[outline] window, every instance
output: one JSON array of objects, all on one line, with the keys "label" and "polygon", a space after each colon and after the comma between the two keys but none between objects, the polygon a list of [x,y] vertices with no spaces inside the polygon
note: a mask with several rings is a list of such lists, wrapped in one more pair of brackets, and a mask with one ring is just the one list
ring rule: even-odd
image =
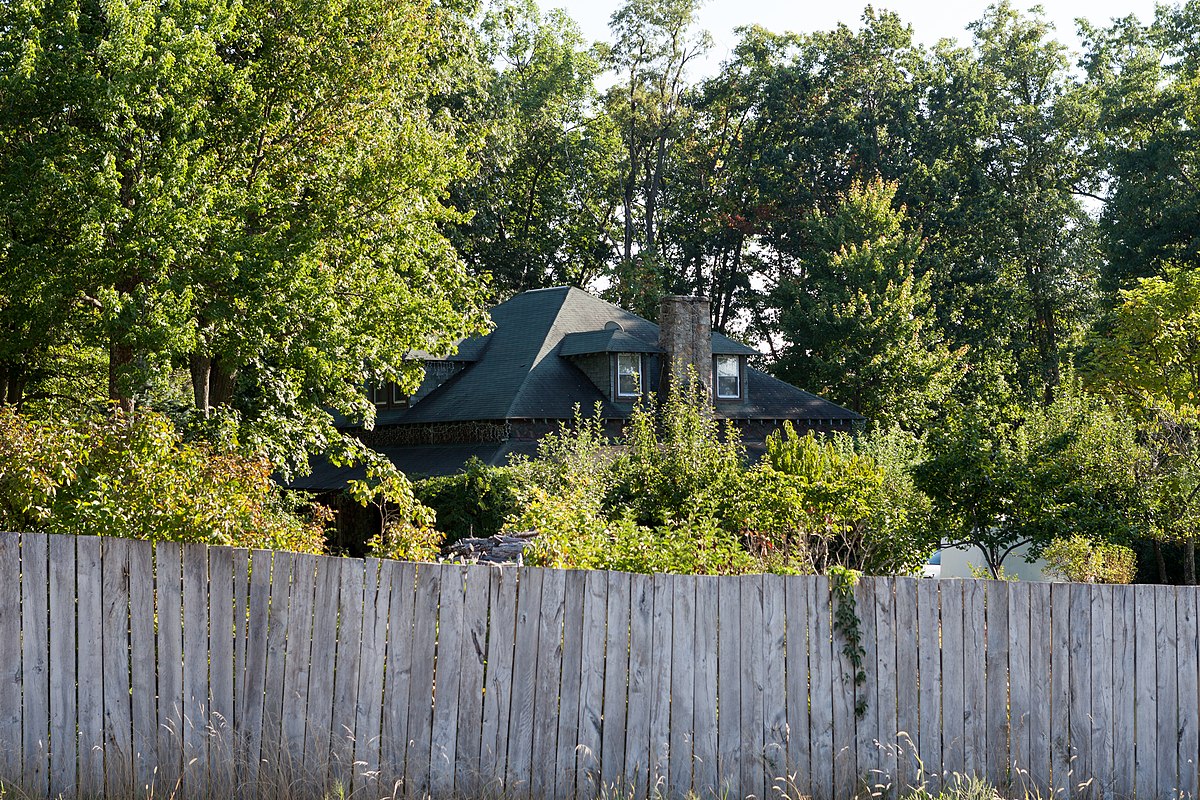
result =
[{"label": "window", "polygon": [[641,355],[637,354],[630,354],[622,353],[617,355],[616,382],[616,393],[618,397],[638,397],[640,393]]},{"label": "window", "polygon": [[376,406],[383,407],[388,405],[388,385],[373,386],[370,391],[370,396],[372,401]]},{"label": "window", "polygon": [[392,395],[391,400],[393,406],[400,408],[408,407],[409,403],[409,396],[404,393],[400,386],[396,384],[391,384]]},{"label": "window", "polygon": [[732,355],[717,355],[715,359],[716,365],[716,386],[718,399],[737,399],[741,397],[741,380],[740,357]]}]

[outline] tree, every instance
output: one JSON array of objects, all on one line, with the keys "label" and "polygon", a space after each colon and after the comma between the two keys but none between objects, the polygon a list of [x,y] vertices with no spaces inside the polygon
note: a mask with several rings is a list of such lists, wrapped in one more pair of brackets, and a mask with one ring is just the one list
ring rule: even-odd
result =
[{"label": "tree", "polygon": [[[167,5],[126,0],[41,16],[5,5],[5,60],[21,67],[6,73],[4,130],[5,273],[44,276],[56,338],[17,344],[36,353],[74,336],[107,352],[108,398],[124,408],[169,402],[172,370],[187,369],[196,416],[229,410],[239,439],[286,469],[334,436],[330,411],[370,418],[365,386],[388,379],[411,387],[419,370],[404,358],[410,350],[441,351],[484,324],[483,297],[440,230],[454,215],[442,202],[447,185],[469,168],[452,126],[429,111],[443,75],[436,65],[454,47],[447,34],[454,9],[421,1],[359,4],[352,15],[327,0],[295,0],[286,4],[192,0]],[[22,302],[43,287],[26,280],[2,304],[5,327],[21,329]]]},{"label": "tree", "polygon": [[699,0],[628,0],[610,19],[613,41],[608,53],[608,64],[621,78],[607,93],[606,104],[621,133],[625,149],[621,179],[623,239],[614,285],[615,298],[624,306],[651,319],[657,312],[658,295],[665,291],[660,276],[657,287],[644,285],[661,272],[661,232],[659,228],[659,209],[668,154],[678,138],[688,64],[710,46],[707,32],[693,33],[692,29]]},{"label": "tree", "polygon": [[480,26],[485,59],[498,67],[490,68],[478,124],[486,131],[478,151],[479,171],[453,188],[455,206],[473,216],[454,227],[454,242],[474,272],[490,274],[492,290],[501,296],[551,285],[587,285],[606,271],[616,247],[615,219],[621,142],[611,120],[597,105],[598,97],[594,86],[601,64],[591,48],[586,47],[574,22],[557,10],[541,16],[533,0],[502,0],[491,8]]},{"label": "tree", "polygon": [[776,290],[781,332],[787,344],[775,372],[792,383],[815,388],[885,426],[895,422],[911,428],[923,425],[934,415],[954,383],[957,357],[947,349],[936,326],[930,296],[930,278],[921,265],[922,244],[918,233],[909,230],[905,209],[893,206],[897,186],[877,180],[855,185],[831,213],[813,212],[809,226],[811,253]]},{"label": "tree", "polygon": [[931,498],[934,528],[946,546],[974,546],[980,550],[993,576],[998,576],[1005,557],[1028,544],[1030,559],[1053,541],[1079,535],[1097,543],[1124,543],[1140,533],[1140,475],[1148,456],[1137,436],[1136,424],[1118,409],[1066,382],[1050,406],[996,408],[984,402],[958,408],[928,438],[928,458],[913,471],[917,487]]},{"label": "tree", "polygon": [[1157,539],[1183,542],[1186,552],[1185,581],[1196,584],[1196,541],[1200,531],[1200,270],[1164,264],[1162,276],[1138,279],[1135,287],[1118,292],[1119,303],[1102,326],[1093,334],[1089,376],[1094,383],[1127,399],[1143,419],[1145,442],[1151,456],[1142,474],[1151,532]]},{"label": "tree", "polygon": [[1194,132],[1200,123],[1200,63],[1194,45],[1200,26],[1200,5],[1193,1],[1176,7],[1160,6],[1152,23],[1144,25],[1131,15],[1107,28],[1084,27],[1088,80],[1099,110],[1094,181],[1106,200],[1101,215],[1102,243],[1106,258],[1102,274],[1103,286],[1115,303],[1117,290],[1131,288],[1137,278],[1155,276],[1164,262],[1195,263],[1200,251],[1195,221],[1200,212],[1200,149]]}]

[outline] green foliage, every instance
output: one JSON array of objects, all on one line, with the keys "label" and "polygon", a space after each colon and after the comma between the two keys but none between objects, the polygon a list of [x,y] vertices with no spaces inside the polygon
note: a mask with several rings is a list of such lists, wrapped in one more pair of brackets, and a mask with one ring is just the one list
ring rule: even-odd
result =
[{"label": "green foliage", "polygon": [[[865,662],[866,652],[862,642],[863,636],[854,591],[861,574],[856,571],[838,566],[830,568],[831,585],[836,601],[833,619],[833,628],[843,639],[842,651],[849,661],[853,672],[853,687],[865,686],[866,681]],[[865,715],[868,701],[865,696],[860,696],[855,704],[855,715],[860,718]]]},{"label": "green foliage", "polygon": [[673,526],[708,517],[719,518],[740,493],[746,456],[738,434],[730,423],[723,424],[714,417],[706,392],[698,381],[690,381],[684,389],[672,388],[660,409],[650,403],[640,403],[628,422],[622,442],[622,450],[610,469],[613,483],[605,502],[611,507],[624,509],[638,524],[650,526]]},{"label": "green foliage", "polygon": [[1129,584],[1133,582],[1137,571],[1136,558],[1133,550],[1125,546],[1108,544],[1095,544],[1084,536],[1077,535],[1071,537],[1053,540],[1044,550],[1042,554],[1047,563],[1046,572],[1069,581],[1099,583]]},{"label": "green foliage", "polygon": [[926,424],[946,400],[957,376],[956,356],[947,349],[937,328],[930,293],[931,278],[921,262],[922,246],[918,232],[909,231],[905,209],[893,206],[898,186],[876,179],[868,183],[854,183],[831,213],[814,212],[808,223],[809,254],[798,261],[795,278],[780,283],[775,299],[781,309],[779,324],[788,346],[775,369],[780,376],[797,385],[810,387],[886,426],[897,423],[912,429]]},{"label": "green foliage", "polygon": [[868,435],[857,440],[845,434],[818,439],[814,434],[797,435],[788,423],[783,430],[768,437],[766,458],[747,473],[743,492],[735,502],[737,520],[758,550],[803,573],[825,574],[835,567],[859,570],[872,574],[911,574],[937,549],[937,539],[929,536],[925,523],[928,502],[913,486],[909,471],[920,453],[919,441],[898,430]]},{"label": "green foliage", "polygon": [[594,84],[601,68],[598,58],[584,43],[577,25],[559,9],[541,15],[533,0],[497,0],[483,18],[480,33],[485,75],[480,106],[471,121],[484,132],[477,153],[479,172],[456,184],[453,196],[456,207],[473,215],[455,225],[452,235],[461,254],[476,271],[491,273],[493,290],[502,296],[548,285],[586,285],[602,273],[610,257],[620,140],[608,117],[594,111],[597,96]]},{"label": "green foliage", "polygon": [[436,513],[436,528],[445,533],[449,543],[465,537],[489,537],[499,532],[508,516],[516,510],[515,475],[513,469],[490,467],[473,457],[466,464],[464,470],[453,475],[423,479],[414,484],[413,491],[417,499]]},{"label": "green foliage", "polygon": [[446,187],[470,169],[453,124],[430,113],[442,74],[431,66],[450,54],[453,11],[433,3],[365,1],[350,14],[335,0],[289,0],[283,3],[194,0],[165,4],[124,0],[101,5],[4,5],[0,11],[0,61],[6,62],[0,95],[0,377],[13,403],[31,386],[15,365],[28,363],[42,373],[54,366],[56,350],[68,347],[102,353],[89,382],[107,384],[103,395],[128,410],[141,403],[161,409],[178,401],[179,375],[198,419],[228,407],[240,440],[262,451],[287,474],[335,435],[330,412],[370,418],[364,386],[389,379],[411,386],[420,370],[405,358],[410,350],[442,351],[486,324],[481,287],[467,275],[441,228],[457,216],[442,202]]},{"label": "green foliage", "polygon": [[1098,541],[1124,541],[1138,534],[1141,511],[1140,472],[1148,456],[1138,437],[1135,421],[1118,408],[1082,391],[1073,380],[1063,385],[1056,400],[1048,408],[1008,409],[1002,413],[981,404],[955,412],[929,439],[929,457],[915,469],[916,486],[931,498],[933,529],[947,544],[978,546],[994,576],[1008,553],[1029,543],[1031,559],[1054,539],[1079,534]]},{"label": "green foliage", "polygon": [[284,495],[272,481],[268,461],[208,445],[186,443],[165,417],[144,411],[134,416],[114,415],[33,420],[0,408],[0,529],[192,542],[245,547],[323,552],[323,527],[330,517],[324,507],[303,508],[303,500]]},{"label": "green foliage", "polygon": [[886,574],[914,572],[935,548],[921,524],[925,510],[907,472],[920,444],[899,430],[866,438],[857,445],[847,436],[825,441],[791,432],[773,437],[763,464],[748,470],[737,431],[713,418],[706,397],[675,389],[659,410],[647,403],[637,407],[620,440],[609,443],[601,417],[583,418],[542,442],[537,461],[518,464],[517,490],[523,508],[506,521],[507,530],[539,530],[526,554],[534,563],[564,567],[715,574],[760,571],[823,573],[840,564]]},{"label": "green foliage", "polygon": [[360,463],[365,467],[365,478],[348,481],[347,492],[351,498],[365,507],[374,507],[379,514],[380,524],[379,532],[367,542],[368,550],[373,557],[413,561],[437,561],[445,535],[435,528],[435,513],[416,498],[412,483],[387,458],[347,440],[344,452],[335,457],[335,462],[344,465]]}]

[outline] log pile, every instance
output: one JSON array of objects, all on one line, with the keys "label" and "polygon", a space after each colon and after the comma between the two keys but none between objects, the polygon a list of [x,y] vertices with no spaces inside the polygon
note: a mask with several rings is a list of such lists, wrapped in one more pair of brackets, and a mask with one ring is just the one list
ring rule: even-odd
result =
[{"label": "log pile", "polygon": [[463,563],[512,564],[523,565],[523,551],[533,538],[538,535],[537,530],[510,534],[499,534],[484,538],[466,538],[458,540],[448,548],[448,560]]}]

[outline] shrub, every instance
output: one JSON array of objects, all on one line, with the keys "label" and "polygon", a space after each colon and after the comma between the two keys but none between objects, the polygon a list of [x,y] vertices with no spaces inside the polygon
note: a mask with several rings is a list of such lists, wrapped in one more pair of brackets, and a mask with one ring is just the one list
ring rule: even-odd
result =
[{"label": "shrub", "polygon": [[413,484],[413,492],[419,501],[433,510],[436,516],[436,527],[445,533],[448,543],[466,537],[489,537],[499,532],[507,518],[517,510],[518,499],[515,484],[517,479],[512,469],[501,467],[489,467],[477,458],[472,458],[467,463],[464,471],[453,475],[424,479]]},{"label": "shrub", "polygon": [[768,437],[766,458],[748,473],[734,513],[759,555],[778,568],[808,573],[825,573],[835,566],[876,574],[906,574],[915,571],[937,546],[924,527],[928,503],[912,485],[908,470],[920,443],[898,430],[856,439],[840,433],[819,439],[811,433],[801,436],[789,425]]},{"label": "shrub", "polygon": [[205,444],[184,442],[166,417],[145,411],[131,417],[119,413],[32,421],[10,409],[0,409],[0,529],[119,537],[320,552],[324,549],[323,527],[329,518],[327,509],[307,503],[302,497],[288,496],[271,480],[272,466],[263,458]]},{"label": "shrub", "polygon": [[1046,573],[1074,582],[1127,584],[1133,582],[1136,575],[1136,558],[1132,549],[1120,545],[1104,543],[1095,543],[1080,534],[1070,537],[1055,539],[1045,549],[1042,554],[1047,563]]}]

